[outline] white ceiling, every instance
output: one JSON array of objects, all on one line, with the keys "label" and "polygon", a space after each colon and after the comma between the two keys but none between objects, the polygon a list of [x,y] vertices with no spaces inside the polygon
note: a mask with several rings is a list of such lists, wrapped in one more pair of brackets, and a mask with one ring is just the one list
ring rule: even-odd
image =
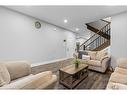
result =
[{"label": "white ceiling", "polygon": [[[20,12],[34,17],[38,18],[42,20],[53,24],[67,29],[70,30],[71,30],[78,33],[87,34],[87,32],[86,32],[84,24],[87,23],[100,19],[104,18],[117,14],[121,12],[123,12],[127,10],[127,6],[6,6],[9,8]],[[69,20],[67,21],[69,22],[65,24],[63,21],[65,19]],[[75,28],[79,28],[79,31],[75,31]]]}]

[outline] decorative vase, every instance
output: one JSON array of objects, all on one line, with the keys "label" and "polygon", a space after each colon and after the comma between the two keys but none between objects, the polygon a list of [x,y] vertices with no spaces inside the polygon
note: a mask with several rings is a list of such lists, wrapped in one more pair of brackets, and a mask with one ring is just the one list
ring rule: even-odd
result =
[{"label": "decorative vase", "polygon": [[78,68],[79,66],[79,64],[77,62],[75,65],[75,68]]}]

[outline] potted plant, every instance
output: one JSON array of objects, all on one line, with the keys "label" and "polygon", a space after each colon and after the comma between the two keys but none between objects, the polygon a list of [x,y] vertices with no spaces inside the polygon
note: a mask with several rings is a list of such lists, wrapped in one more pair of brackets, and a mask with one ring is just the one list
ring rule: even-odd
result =
[{"label": "potted plant", "polygon": [[82,63],[77,59],[75,59],[73,63],[75,64],[75,68],[78,68],[80,63]]},{"label": "potted plant", "polygon": [[73,63],[75,64],[75,68],[78,68],[80,63],[81,63],[79,59],[78,58],[78,54],[73,54],[74,59],[75,58]]}]

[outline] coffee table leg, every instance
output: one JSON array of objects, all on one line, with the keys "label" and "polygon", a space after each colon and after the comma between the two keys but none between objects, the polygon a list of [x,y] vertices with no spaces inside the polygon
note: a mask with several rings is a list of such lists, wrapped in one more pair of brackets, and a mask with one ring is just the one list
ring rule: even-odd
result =
[{"label": "coffee table leg", "polygon": [[59,71],[59,84],[61,80],[62,82],[63,78],[64,75],[62,71]]},{"label": "coffee table leg", "polygon": [[73,89],[73,76],[71,76],[71,88],[69,89]]}]

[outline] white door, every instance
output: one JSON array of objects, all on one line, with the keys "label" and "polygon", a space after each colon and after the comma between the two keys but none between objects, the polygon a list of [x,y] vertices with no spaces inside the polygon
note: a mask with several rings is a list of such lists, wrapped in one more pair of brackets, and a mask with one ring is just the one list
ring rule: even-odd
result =
[{"label": "white door", "polygon": [[75,35],[73,33],[69,33],[67,36],[66,49],[67,58],[73,57],[73,53],[75,52],[76,42]]}]

